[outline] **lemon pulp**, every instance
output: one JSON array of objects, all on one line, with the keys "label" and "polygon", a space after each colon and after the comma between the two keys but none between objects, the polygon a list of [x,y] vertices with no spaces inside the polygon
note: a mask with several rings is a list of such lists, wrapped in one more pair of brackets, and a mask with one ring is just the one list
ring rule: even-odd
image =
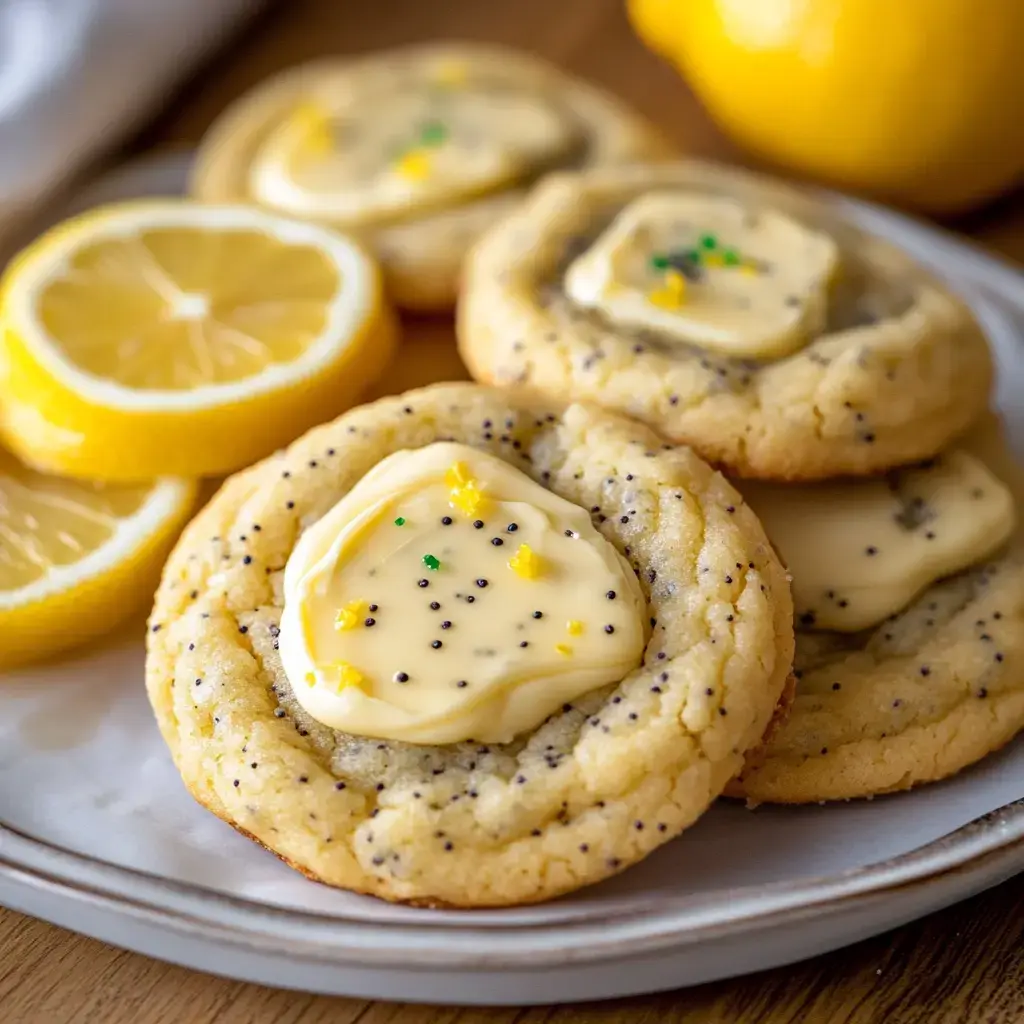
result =
[{"label": "lemon pulp", "polygon": [[113,486],[66,480],[37,473],[19,464],[12,456],[0,450],[0,596],[23,589],[47,577],[54,569],[81,561],[86,555],[111,540],[118,528],[119,521],[136,513],[145,501],[151,489],[147,486]]},{"label": "lemon pulp", "polygon": [[212,232],[186,227],[144,229],[134,236],[100,239],[72,253],[65,272],[47,282],[38,300],[38,319],[69,361],[86,372],[137,390],[192,390],[199,387],[236,382],[260,374],[272,365],[294,363],[325,330],[328,306],[340,285],[339,275],[324,253],[310,246],[287,245],[260,232],[245,230]]}]

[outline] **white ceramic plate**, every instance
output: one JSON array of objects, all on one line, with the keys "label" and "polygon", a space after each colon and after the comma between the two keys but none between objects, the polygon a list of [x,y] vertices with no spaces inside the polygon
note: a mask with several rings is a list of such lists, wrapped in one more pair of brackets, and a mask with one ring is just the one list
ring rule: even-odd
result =
[{"label": "white ceramic plate", "polygon": [[[765,808],[752,814],[736,806],[718,806],[694,829],[618,879],[543,907],[466,913],[417,911],[340,893],[304,881],[186,799],[146,708],[141,686],[141,645],[136,634],[4,681],[0,689],[0,903],[131,949],[196,968],[268,984],[355,996],[449,1003],[522,1004],[586,1000],[672,988],[784,964],[868,937],[964,898],[1024,870],[1024,751],[1021,743],[950,782],[873,802],[823,808]],[[987,324],[1000,362],[999,404],[1019,453],[1024,446],[1024,275],[975,248],[881,209],[833,196],[849,216],[910,250],[953,280]],[[79,198],[77,208],[114,198],[182,192],[188,159],[185,154],[143,163],[120,172]],[[62,701],[63,717],[39,701]]]}]

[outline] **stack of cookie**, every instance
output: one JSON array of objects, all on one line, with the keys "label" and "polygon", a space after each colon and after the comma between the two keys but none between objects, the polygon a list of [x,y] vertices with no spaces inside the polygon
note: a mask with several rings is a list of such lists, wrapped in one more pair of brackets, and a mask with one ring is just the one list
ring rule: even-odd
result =
[{"label": "stack of cookie", "polygon": [[1024,565],[1012,541],[1016,518],[1010,461],[994,418],[986,415],[992,370],[986,341],[967,307],[907,255],[845,222],[823,201],[754,175],[690,163],[553,177],[479,246],[471,259],[459,317],[461,354],[478,378],[604,405],[645,421],[673,442],[685,442],[734,479],[791,571],[796,618],[796,695],[789,715],[730,788],[752,801],[808,802],[869,796],[948,776],[1009,741],[1024,724]]},{"label": "stack of cookie", "polygon": [[448,308],[456,297],[460,355],[480,384],[440,384],[355,409],[231,480],[187,530],[167,565],[150,622],[147,687],[161,730],[187,786],[201,803],[308,875],[360,892],[431,905],[502,905],[550,898],[621,871],[690,826],[723,792],[758,801],[803,802],[873,795],[949,775],[1007,741],[1024,723],[1024,563],[1013,544],[1016,512],[997,423],[985,419],[992,371],[986,340],[966,306],[905,254],[857,230],[826,203],[767,180],[698,163],[624,164],[666,155],[658,135],[608,98],[534,61],[491,49],[438,47],[301,70],[262,86],[227,113],[201,150],[193,186],[199,198],[258,205],[354,233],[381,261],[391,295],[405,308]]}]

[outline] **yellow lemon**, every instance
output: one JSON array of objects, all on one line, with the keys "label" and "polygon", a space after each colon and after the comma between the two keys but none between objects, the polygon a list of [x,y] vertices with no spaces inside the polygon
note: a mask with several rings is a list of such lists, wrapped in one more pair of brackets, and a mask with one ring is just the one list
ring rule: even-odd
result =
[{"label": "yellow lemon", "polygon": [[195,501],[195,485],[189,482],[170,479],[139,485],[87,483],[42,475],[25,467],[0,449],[0,668],[6,668],[64,649],[106,632],[151,598],[163,561]]},{"label": "yellow lemon", "polygon": [[13,262],[0,284],[3,337],[0,352],[0,429],[8,446],[28,465],[64,475],[102,480],[142,480],[164,475],[192,476],[228,473],[276,449],[310,426],[345,410],[387,365],[395,342],[394,320],[383,299],[380,275],[374,262],[353,241],[329,229],[248,208],[162,200],[106,206],[45,233]]},{"label": "yellow lemon", "polygon": [[762,159],[841,187],[867,192],[931,212],[948,213],[968,209],[1022,179],[1024,171],[1024,4],[1018,0],[876,0],[629,0],[630,15],[642,39],[679,65],[708,109],[728,133]]}]

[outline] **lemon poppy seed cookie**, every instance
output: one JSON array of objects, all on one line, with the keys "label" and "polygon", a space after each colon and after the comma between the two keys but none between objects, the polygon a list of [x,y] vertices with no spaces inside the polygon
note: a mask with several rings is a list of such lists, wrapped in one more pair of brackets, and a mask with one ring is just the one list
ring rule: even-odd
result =
[{"label": "lemon poppy seed cookie", "polygon": [[367,405],[307,435],[287,451],[233,478],[188,529],[167,566],[151,619],[146,684],[160,727],[187,786],[201,803],[305,873],[330,884],[395,900],[461,906],[513,904],[540,900],[598,881],[628,866],[693,823],[741,767],[744,754],[758,744],[784,692],[792,656],[792,606],[785,576],[756,519],[729,484],[687,449],[665,446],[645,428],[587,406],[562,407],[474,385],[441,385]]},{"label": "lemon poppy seed cookie", "polygon": [[892,474],[888,480],[788,488],[746,484],[744,490],[792,571],[797,620],[796,662],[797,693],[789,716],[729,790],[753,801],[797,803],[858,797],[904,789],[953,774],[1007,743],[1024,727],[1024,550],[1014,532],[1014,474],[1020,479],[990,423],[965,438],[964,447],[927,465]]},{"label": "lemon poppy seed cookie", "polygon": [[491,383],[526,386],[562,398],[593,401],[644,421],[668,438],[691,445],[710,462],[739,477],[797,480],[868,474],[936,454],[984,411],[992,367],[985,338],[969,311],[940,281],[896,248],[853,227],[825,200],[740,171],[689,162],[554,175],[535,189],[521,208],[486,235],[469,258],[459,310],[459,349],[475,378]]},{"label": "lemon poppy seed cookie", "polygon": [[243,97],[218,120],[201,145],[193,177],[193,193],[204,200],[252,202],[289,215],[312,219],[360,233],[382,261],[393,298],[405,307],[433,309],[453,306],[462,258],[476,238],[521,199],[525,188],[550,169],[592,166],[666,156],[669,148],[656,131],[610,96],[532,57],[492,46],[450,43],[388,51],[356,59],[322,61],[293,69],[268,80]]}]

